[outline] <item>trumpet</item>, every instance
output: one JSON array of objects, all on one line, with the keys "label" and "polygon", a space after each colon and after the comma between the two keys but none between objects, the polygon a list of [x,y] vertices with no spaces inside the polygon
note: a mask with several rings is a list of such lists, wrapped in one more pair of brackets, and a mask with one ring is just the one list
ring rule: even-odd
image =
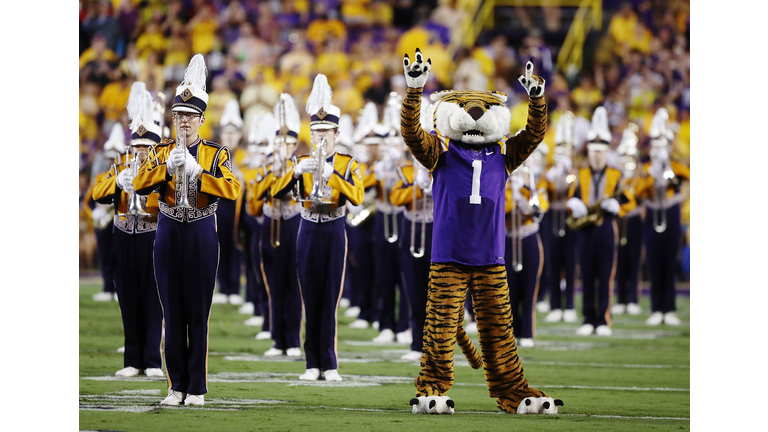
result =
[{"label": "trumpet", "polygon": [[567,225],[570,229],[575,230],[580,229],[592,225],[600,227],[604,220],[604,211],[602,208],[602,203],[608,199],[613,198],[618,199],[623,191],[623,184],[620,183],[617,187],[613,196],[606,197],[598,201],[587,207],[587,215],[577,218],[570,214],[566,220]]},{"label": "trumpet", "polygon": [[[118,213],[118,217],[135,216],[151,216],[142,208],[141,197],[134,191],[130,193],[126,213]],[[138,151],[134,151],[134,154],[128,165],[132,175],[134,178],[138,173],[138,169],[142,162],[139,157]]]},{"label": "trumpet", "polygon": [[[181,208],[188,209],[192,208],[188,200],[188,180],[186,170],[186,158],[183,163],[176,168],[175,178],[176,204],[176,208]],[[176,149],[183,149],[186,153],[186,130],[177,125],[177,134]]]},{"label": "trumpet", "polygon": [[[323,192],[325,187],[325,180],[323,176],[323,172],[326,160],[327,139],[323,137],[310,154],[310,158],[314,158],[317,162],[317,166],[315,170],[312,174],[312,189],[307,199],[302,199],[301,194],[298,188],[299,182],[296,183],[296,188],[294,192],[294,200],[298,202],[306,202],[308,201],[316,205],[321,205],[332,204],[332,201],[326,201],[323,196]],[[293,160],[295,167],[297,163],[295,156]]]},{"label": "trumpet", "polygon": [[[419,258],[423,257],[425,253],[426,231],[426,215],[422,218],[422,222],[420,240],[420,245],[418,249],[415,246],[416,216],[411,221],[411,235],[409,251],[414,258]],[[414,181],[412,187],[412,202],[414,213],[419,207],[418,205],[416,179],[418,170],[423,169],[414,157],[413,165],[414,169],[413,171]],[[423,196],[421,206],[422,211],[426,211],[427,198],[426,193],[422,191]]]}]

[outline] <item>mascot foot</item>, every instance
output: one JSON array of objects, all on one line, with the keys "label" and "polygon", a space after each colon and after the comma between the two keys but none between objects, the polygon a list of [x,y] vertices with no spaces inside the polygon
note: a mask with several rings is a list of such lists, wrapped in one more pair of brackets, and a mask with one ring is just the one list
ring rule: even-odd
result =
[{"label": "mascot foot", "polygon": [[410,404],[412,407],[412,414],[454,414],[454,401],[447,396],[418,396],[420,397],[410,399]]},{"label": "mascot foot", "polygon": [[558,410],[558,406],[564,406],[563,401],[559,399],[555,399],[548,397],[526,397],[520,404],[517,409],[517,414],[557,414]]}]

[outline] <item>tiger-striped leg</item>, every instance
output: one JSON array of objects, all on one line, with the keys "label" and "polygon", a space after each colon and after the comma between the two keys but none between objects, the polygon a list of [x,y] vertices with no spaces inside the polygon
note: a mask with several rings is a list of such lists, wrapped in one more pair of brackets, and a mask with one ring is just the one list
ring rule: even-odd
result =
[{"label": "tiger-striped leg", "polygon": [[497,407],[503,411],[514,413],[522,400],[530,396],[536,397],[547,396],[542,392],[529,386],[524,374],[512,333],[512,318],[509,303],[509,288],[507,282],[506,270],[503,264],[479,268],[471,276],[470,281],[485,372],[486,381],[491,397],[497,398]]},{"label": "tiger-striped leg", "polygon": [[463,307],[468,284],[468,274],[450,264],[432,263],[430,267],[429,292],[427,301],[426,318],[423,333],[423,355],[421,361],[421,371],[415,381],[417,396],[444,396],[452,386],[454,377],[453,358],[458,326],[463,320]]}]

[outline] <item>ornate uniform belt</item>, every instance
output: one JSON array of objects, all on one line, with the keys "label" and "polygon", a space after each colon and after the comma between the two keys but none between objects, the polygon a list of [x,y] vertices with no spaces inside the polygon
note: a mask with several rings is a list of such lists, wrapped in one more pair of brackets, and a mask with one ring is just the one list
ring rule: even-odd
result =
[{"label": "ornate uniform belt", "polygon": [[[300,213],[302,207],[300,203],[294,203],[293,205],[289,205],[289,202],[284,202],[281,206],[282,219],[287,220],[291,219]],[[263,204],[263,210],[264,216],[268,217],[271,219],[277,219],[281,216],[278,215],[276,210],[272,206],[267,203]]]},{"label": "ornate uniform belt", "polygon": [[389,214],[395,214],[403,212],[405,208],[402,206],[395,206],[390,203],[385,202],[376,200],[376,207],[377,211],[382,213]]},{"label": "ornate uniform belt", "polygon": [[[114,217],[114,226],[124,232],[129,234],[138,233],[151,232],[157,230],[157,220],[149,221],[145,220],[145,216],[126,215],[124,219],[116,215]],[[152,216],[153,219],[156,216]]]},{"label": "ornate uniform belt", "polygon": [[328,206],[325,206],[312,204],[312,208],[311,210],[301,206],[301,217],[306,220],[316,223],[328,222],[337,219],[341,218],[346,216],[347,212],[346,206],[341,206],[331,210],[327,209]]},{"label": "ornate uniform belt", "polygon": [[[680,204],[683,200],[683,196],[680,194],[674,194],[673,197],[665,199],[663,204],[663,208],[667,209],[677,204]],[[647,207],[653,210],[658,210],[662,209],[662,204],[656,201],[647,200],[645,203]]]},{"label": "ornate uniform belt", "polygon": [[160,212],[165,216],[179,222],[186,222],[190,223],[207,218],[216,213],[218,205],[218,201],[203,208],[196,208],[188,209],[173,207],[161,201],[160,200],[159,205]]}]

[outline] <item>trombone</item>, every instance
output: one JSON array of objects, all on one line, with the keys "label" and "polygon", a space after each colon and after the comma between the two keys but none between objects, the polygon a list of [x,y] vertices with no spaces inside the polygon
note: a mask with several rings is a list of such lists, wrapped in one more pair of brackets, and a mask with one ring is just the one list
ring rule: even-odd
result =
[{"label": "trombone", "polygon": [[662,175],[662,181],[658,181],[654,178],[654,194],[659,207],[659,210],[653,209],[653,225],[655,232],[660,233],[665,232],[667,226],[666,203],[667,185],[676,177],[668,161]]},{"label": "trombone", "polygon": [[[387,182],[385,177],[383,188],[383,198],[390,208],[392,208],[391,219],[387,213],[383,213],[384,219],[384,235],[388,243],[396,243],[399,237],[397,222],[397,214],[394,210],[394,207],[390,201],[391,187],[387,187]],[[388,166],[394,165],[396,172],[405,184],[407,182],[401,168],[394,163],[387,153],[385,157]]]},{"label": "trombone", "polygon": [[[142,208],[141,197],[134,191],[130,193],[126,213],[118,213],[118,217],[135,216],[151,216]],[[139,153],[135,148],[133,158],[128,162],[128,167],[131,171],[132,176],[135,177],[138,173],[138,169],[142,162],[139,157]],[[117,172],[116,167],[115,168],[115,172]]]},{"label": "trombone", "polygon": [[[287,131],[285,103],[285,95],[281,93],[279,103],[279,114],[280,134],[279,136],[282,140],[280,151],[275,148],[273,160],[273,168],[274,166],[274,160],[280,158],[281,166],[280,171],[274,174],[280,179],[284,174],[286,167],[285,157],[287,152]],[[282,199],[276,199],[271,196],[273,214],[270,223],[270,242],[272,247],[276,248],[281,245],[280,238],[280,230],[282,215]]]},{"label": "trombone", "polygon": [[[416,211],[418,210],[417,190],[416,179],[418,170],[423,169],[419,163],[414,159],[414,163],[412,193],[412,203],[414,212],[414,216],[411,221],[411,226],[410,253],[415,258],[419,258],[423,257],[425,252],[426,232],[426,214],[423,214],[420,239],[420,245],[418,249],[415,246],[416,215]],[[421,208],[422,212],[426,212],[427,202],[426,192],[422,191],[422,201]]]}]

